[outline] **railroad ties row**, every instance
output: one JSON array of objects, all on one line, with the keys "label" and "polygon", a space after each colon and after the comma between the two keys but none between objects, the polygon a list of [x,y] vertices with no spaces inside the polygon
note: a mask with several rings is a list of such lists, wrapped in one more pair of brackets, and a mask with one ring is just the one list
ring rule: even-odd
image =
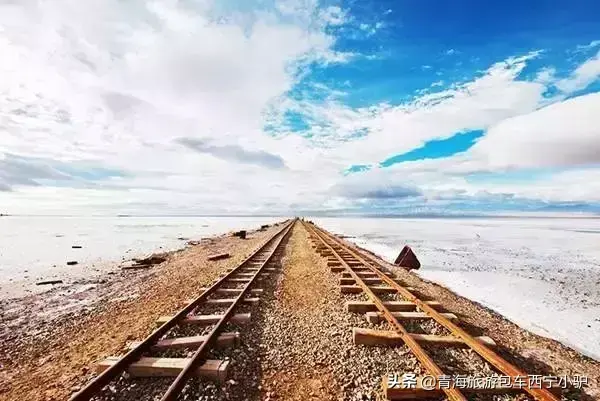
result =
[{"label": "railroad ties row", "polygon": [[182,310],[171,316],[161,316],[156,320],[157,329],[144,341],[133,341],[128,345],[124,355],[106,358],[96,366],[98,376],[83,389],[72,397],[72,401],[92,400],[96,401],[139,400],[154,400],[199,399],[206,393],[218,391],[227,380],[232,362],[233,351],[240,343],[244,329],[252,320],[252,311],[256,309],[264,294],[265,287],[270,288],[281,270],[280,260],[285,239],[294,223],[288,221],[258,249],[238,266],[225,272],[208,288],[199,289],[200,295],[195,299],[182,301]]},{"label": "railroad ties row", "polygon": [[[310,234],[313,248],[323,257],[327,259],[327,265],[331,272],[339,275],[339,289],[348,299],[346,306],[347,312],[365,315],[364,327],[353,327],[352,334],[354,344],[362,346],[376,346],[391,347],[406,344],[421,363],[422,368],[415,377],[416,382],[407,389],[401,385],[389,386],[390,376],[383,377],[383,391],[386,398],[392,400],[415,399],[447,396],[450,400],[466,400],[464,393],[475,393],[479,396],[529,392],[532,399],[555,401],[559,399],[553,393],[560,393],[560,388],[543,389],[529,391],[516,383],[514,379],[520,371],[492,351],[496,344],[492,338],[485,336],[471,336],[456,325],[461,323],[456,315],[447,311],[442,304],[434,300],[416,296],[418,290],[405,285],[383,264],[374,258],[350,248],[337,238],[312,224],[304,224]],[[459,375],[466,377],[478,377],[483,379],[508,375],[513,379],[510,384],[494,381],[485,388],[457,388],[453,378],[448,390],[438,382],[432,390],[424,388],[423,382],[425,375],[452,377]],[[401,375],[412,372],[388,372]]]}]

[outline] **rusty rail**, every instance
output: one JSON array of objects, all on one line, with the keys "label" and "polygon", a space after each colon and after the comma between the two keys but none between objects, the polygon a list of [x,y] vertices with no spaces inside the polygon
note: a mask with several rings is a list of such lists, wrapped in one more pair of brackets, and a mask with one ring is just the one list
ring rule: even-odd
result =
[{"label": "rusty rail", "polygon": [[200,345],[187,365],[179,374],[163,396],[160,401],[171,401],[175,400],[194,371],[203,360],[203,355],[216,340],[218,334],[222,327],[230,318],[236,306],[242,301],[257,277],[269,262],[297,220],[290,221],[286,221],[283,227],[269,238],[250,255],[236,267],[216,282],[209,288],[188,304],[169,320],[163,324],[140,343],[124,355],[113,365],[96,377],[78,392],[71,397],[69,401],[88,401],[106,385],[116,378],[120,374],[126,371],[129,366],[136,361],[165,335],[171,329],[178,325],[182,320],[239,271],[245,267],[260,253],[268,249],[269,255],[249,281],[243,288],[228,309],[208,335],[205,341]]},{"label": "rusty rail", "polygon": [[[382,281],[397,291],[400,295],[416,305],[420,309],[459,338],[469,347],[499,371],[511,378],[511,384],[516,376],[526,376],[525,372],[516,367],[491,350],[429,305],[421,300],[406,288],[381,271],[379,267],[383,267],[382,263],[371,257],[369,262],[358,253],[334,236],[312,224],[302,223],[327,248],[368,296],[389,323],[393,325],[402,339],[428,371],[432,375],[438,376],[443,374],[439,367],[416,341],[412,338],[408,332],[364,281],[351,267],[334,247],[343,250],[375,274]],[[547,389],[541,388],[526,388],[522,388],[537,400],[544,401],[557,401],[560,400]],[[466,400],[463,394],[455,389],[442,389],[451,400]]]}]

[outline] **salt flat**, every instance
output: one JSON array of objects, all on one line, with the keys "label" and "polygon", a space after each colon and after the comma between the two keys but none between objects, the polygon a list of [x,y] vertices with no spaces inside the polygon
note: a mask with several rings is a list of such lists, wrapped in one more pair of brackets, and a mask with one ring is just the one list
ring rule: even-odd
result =
[{"label": "salt flat", "polygon": [[509,218],[488,218],[415,218],[407,219],[385,218],[313,218],[316,223],[333,232],[353,236],[350,240],[378,254],[389,261],[393,261],[404,244],[408,244],[414,249],[423,265],[417,274],[447,287],[457,293],[491,308],[517,324],[539,335],[555,339],[600,361],[600,218],[533,218],[529,217]]},{"label": "salt flat", "polygon": [[[20,296],[24,294],[48,289],[48,286],[36,286],[35,282],[40,280],[57,279],[73,280],[89,278],[114,268],[116,262],[146,255],[150,253],[172,250],[184,247],[187,239],[194,239],[246,228],[252,228],[282,220],[282,218],[269,217],[101,217],[14,216],[0,217],[0,299]],[[67,266],[66,261],[78,261],[76,266]],[[72,245],[81,246],[81,249],[73,249]]]}]

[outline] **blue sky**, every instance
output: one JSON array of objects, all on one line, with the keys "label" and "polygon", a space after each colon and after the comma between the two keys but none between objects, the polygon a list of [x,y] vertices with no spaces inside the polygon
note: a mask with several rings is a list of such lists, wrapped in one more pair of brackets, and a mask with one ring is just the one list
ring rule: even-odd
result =
[{"label": "blue sky", "polygon": [[[579,46],[598,39],[598,20],[596,12],[600,6],[592,1],[580,2],[516,1],[496,2],[461,1],[455,2],[421,1],[343,2],[351,15],[363,22],[333,29],[339,36],[335,48],[340,51],[355,52],[367,56],[378,57],[376,61],[363,57],[352,62],[314,69],[305,81],[324,83],[333,88],[348,92],[344,100],[351,107],[369,106],[383,101],[398,104],[414,98],[422,91],[441,81],[445,83],[437,89],[472,79],[498,61],[542,49],[545,53],[523,71],[523,78],[533,78],[538,69],[552,65],[560,75],[568,75],[586,55],[577,50]],[[364,24],[368,25],[366,36],[359,26]],[[368,34],[368,29],[377,29],[373,34]]]},{"label": "blue sky", "polygon": [[32,1],[0,5],[0,51],[4,56],[0,72],[0,126],[5,140],[0,143],[0,209],[17,213],[233,213],[299,213],[317,210],[326,213],[389,213],[600,212],[600,20],[600,4],[593,1],[550,2],[546,1],[321,1],[311,0],[195,2],[91,0],[85,8],[65,0],[52,7]]}]

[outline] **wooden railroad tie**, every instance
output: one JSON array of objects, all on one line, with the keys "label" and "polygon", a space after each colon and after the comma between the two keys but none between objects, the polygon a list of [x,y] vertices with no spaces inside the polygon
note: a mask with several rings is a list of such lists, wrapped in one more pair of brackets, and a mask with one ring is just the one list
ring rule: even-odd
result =
[{"label": "wooden railroad tie", "polygon": [[[361,278],[361,279],[365,284],[369,285],[382,284],[382,280],[379,278],[376,277],[372,278]],[[339,279],[339,284],[342,285],[352,285],[356,283],[356,280],[353,278],[345,278],[343,277]]]},{"label": "wooden railroad tie", "polygon": [[[392,316],[399,320],[413,320],[430,319],[434,319],[426,313],[422,312],[391,312]],[[366,319],[369,323],[376,324],[386,320],[382,312],[367,312],[365,315]],[[455,314],[451,313],[441,313],[441,315],[451,320],[458,320],[458,318]]]},{"label": "wooden railroad tie", "polygon": [[227,280],[225,281],[232,283],[248,283],[252,280],[249,278],[227,278]]},{"label": "wooden railroad tie", "polygon": [[[397,292],[396,288],[385,286],[369,286],[371,291],[376,294],[393,294]],[[363,291],[362,287],[358,285],[340,285],[341,293],[346,294],[351,294],[362,293]],[[404,287],[410,291],[414,291],[415,289],[411,287]]]},{"label": "wooden railroad tie", "polygon": [[[278,268],[266,267],[261,270],[261,275],[264,274],[274,273],[282,270]],[[255,273],[259,271],[259,268],[248,267],[241,270],[240,273]]]},{"label": "wooden railroad tie", "polygon": [[[356,267],[352,269],[359,277],[367,276],[374,277],[378,277],[376,273],[372,272],[369,268],[365,267]],[[352,277],[350,273],[348,273],[345,267],[340,265],[335,265],[333,266],[329,266],[332,273],[338,273],[343,272],[342,277],[345,278]],[[389,277],[394,277],[393,273],[386,271],[381,271],[381,273]]]},{"label": "wooden railroad tie", "polygon": [[[210,315],[190,315],[184,318],[179,322],[182,324],[210,325],[218,323],[224,315],[222,314],[212,314]],[[233,314],[229,321],[233,323],[241,324],[248,323],[251,319],[251,314],[249,313]],[[157,319],[157,325],[161,325],[165,323],[170,320],[173,316],[162,316]]]},{"label": "wooden railroad tie", "polygon": [[[232,305],[236,298],[223,298],[221,299],[209,299],[199,305],[199,306],[206,305],[214,305],[227,306]],[[246,298],[242,300],[243,303],[251,305],[255,305],[260,301],[260,297],[252,297],[250,298]],[[194,299],[188,299],[181,303],[185,305],[192,303]]]},{"label": "wooden railroad tie", "polygon": [[[371,272],[359,271],[354,273],[360,278],[377,278],[379,277],[376,272]],[[353,276],[348,272],[343,272],[342,274],[342,278],[352,278]]]},{"label": "wooden railroad tie", "polygon": [[[215,290],[215,294],[235,295],[239,294],[242,290],[242,288],[236,289],[224,288],[220,288]],[[249,291],[251,295],[260,295],[263,293],[263,289],[250,289]],[[207,290],[207,288],[203,288],[202,287],[201,292],[203,292]]]},{"label": "wooden railroad tie", "polygon": [[[386,330],[377,330],[361,328],[353,328],[353,341],[356,345],[379,346],[395,346],[404,344],[401,337],[396,331]],[[426,344],[462,347],[469,347],[461,339],[453,336],[446,336],[423,334],[410,333],[410,336],[418,342]],[[485,336],[474,337],[478,341],[488,346],[497,346],[492,338]]]},{"label": "wooden railroad tie", "polygon": [[[176,349],[197,348],[205,342],[208,336],[202,335],[197,336],[183,337],[178,337],[160,340],[152,348],[153,350]],[[231,347],[238,344],[240,335],[237,331],[230,333],[223,333],[218,336],[215,343],[219,347]],[[141,343],[140,341],[134,341],[129,344],[127,348],[132,349]]]},{"label": "wooden railroad tie", "polygon": [[362,265],[349,265],[354,272],[369,272],[373,271],[368,267],[361,264]]},{"label": "wooden railroad tie", "polygon": [[[346,308],[348,312],[359,313],[376,312],[378,309],[374,302],[370,301],[348,301],[346,304]],[[394,312],[409,311],[413,311],[416,309],[416,305],[412,302],[408,301],[387,301],[382,303],[388,310]],[[442,304],[437,301],[426,301],[425,303],[437,310],[442,310],[443,308]]]},{"label": "wooden railroad tie", "polygon": [[[256,273],[257,272],[243,272],[241,273],[236,273],[234,274],[235,278],[246,278],[248,279],[253,277]],[[268,273],[266,272],[262,274],[266,276],[270,273]]]},{"label": "wooden railroad tie", "polygon": [[[162,358],[142,357],[142,358],[128,366],[128,372],[131,376],[138,377],[176,377],[188,364],[191,358]],[[225,360],[206,360],[195,372],[195,376],[220,382],[226,380],[229,361]],[[109,357],[98,364],[96,368],[97,374],[101,373],[116,363],[121,358],[117,357]]]},{"label": "wooden railroad tie", "polygon": [[210,255],[206,258],[210,261],[215,261],[229,258],[231,254],[227,253],[218,253],[220,254],[216,254]]},{"label": "wooden railroad tie", "polygon": [[[215,305],[228,306],[234,303],[235,299],[236,298],[226,298],[224,299],[210,299],[205,302],[206,305]],[[260,299],[259,297],[253,297],[249,298],[246,298],[242,300],[243,303],[253,305],[259,303]]]}]

